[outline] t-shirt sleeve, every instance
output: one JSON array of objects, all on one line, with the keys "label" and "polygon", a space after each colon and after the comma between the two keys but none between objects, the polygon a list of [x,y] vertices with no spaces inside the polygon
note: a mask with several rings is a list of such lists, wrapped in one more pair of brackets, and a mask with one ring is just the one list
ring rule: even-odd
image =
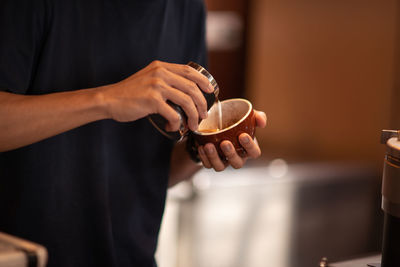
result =
[{"label": "t-shirt sleeve", "polygon": [[43,38],[45,30],[45,14],[46,6],[44,1],[32,0],[2,0],[0,3],[0,91],[4,91],[21,94],[26,94],[34,74],[41,48],[43,44]]}]

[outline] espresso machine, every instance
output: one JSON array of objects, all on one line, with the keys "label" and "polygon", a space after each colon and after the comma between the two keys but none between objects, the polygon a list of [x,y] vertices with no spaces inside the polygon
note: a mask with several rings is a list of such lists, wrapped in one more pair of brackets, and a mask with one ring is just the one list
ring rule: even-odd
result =
[{"label": "espresso machine", "polygon": [[386,145],[387,150],[385,155],[382,182],[382,204],[381,206],[384,213],[383,241],[382,246],[382,255],[376,255],[364,258],[344,262],[334,263],[329,263],[327,259],[323,257],[319,265],[321,267],[400,267],[400,130],[383,130],[381,134],[381,143]]}]

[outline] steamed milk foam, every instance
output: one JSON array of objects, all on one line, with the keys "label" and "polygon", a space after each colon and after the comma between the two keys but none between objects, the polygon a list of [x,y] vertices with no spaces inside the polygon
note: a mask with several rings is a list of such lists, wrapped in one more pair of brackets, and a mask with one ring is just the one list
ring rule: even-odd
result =
[{"label": "steamed milk foam", "polygon": [[214,124],[219,126],[218,127],[217,129],[204,129],[200,130],[200,132],[207,133],[213,133],[223,129],[222,118],[222,107],[221,102],[217,97],[215,102],[214,105],[217,105],[217,118],[218,122]]},{"label": "steamed milk foam", "polygon": [[221,103],[218,98],[217,96],[216,100],[218,107],[218,116],[219,122],[218,120],[219,129],[221,130],[223,129],[222,124],[222,107]]}]

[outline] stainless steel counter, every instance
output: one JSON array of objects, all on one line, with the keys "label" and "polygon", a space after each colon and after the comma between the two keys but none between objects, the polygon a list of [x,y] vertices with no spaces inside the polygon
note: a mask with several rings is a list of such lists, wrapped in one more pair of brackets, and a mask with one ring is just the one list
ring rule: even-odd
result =
[{"label": "stainless steel counter", "polygon": [[342,262],[334,263],[330,264],[329,267],[365,267],[380,266],[379,264],[381,260],[381,255],[373,255],[375,256],[370,256],[368,257],[351,260]]},{"label": "stainless steel counter", "polygon": [[268,165],[248,167],[238,170],[229,169],[220,173],[208,170],[201,170],[194,178],[192,185],[187,185],[187,197],[170,192],[160,243],[158,263],[160,267],[190,266],[195,267],[241,267],[245,266],[260,267],[266,266],[283,267],[304,267],[317,266],[322,256],[327,256],[331,263],[378,251],[378,236],[382,229],[378,222],[380,207],[380,172],[375,172],[368,167],[352,164],[328,163],[288,164],[278,160]]}]

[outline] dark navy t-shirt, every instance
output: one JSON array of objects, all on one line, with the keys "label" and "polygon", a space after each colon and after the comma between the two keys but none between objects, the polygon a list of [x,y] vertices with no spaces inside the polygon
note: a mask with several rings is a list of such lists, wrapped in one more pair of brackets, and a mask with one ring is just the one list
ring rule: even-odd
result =
[{"label": "dark navy t-shirt", "polygon": [[[168,179],[170,155],[173,143],[154,129],[146,118],[131,123],[120,123],[110,120],[97,121],[19,149],[0,153],[0,230],[43,244],[49,251],[49,266],[63,267],[96,266],[153,266],[158,232],[163,211]],[[204,33],[205,10],[202,0],[1,0],[0,5],[0,90],[21,94],[36,95],[94,87],[117,82],[136,72],[156,59],[169,62],[182,63],[194,61],[204,65],[206,56]]]}]

